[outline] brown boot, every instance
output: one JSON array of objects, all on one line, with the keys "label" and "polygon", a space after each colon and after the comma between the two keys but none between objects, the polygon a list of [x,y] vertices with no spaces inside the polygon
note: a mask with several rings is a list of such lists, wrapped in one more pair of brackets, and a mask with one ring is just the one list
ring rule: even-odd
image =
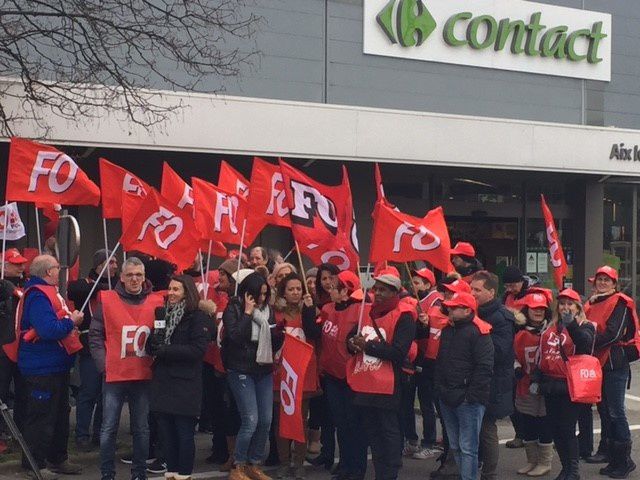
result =
[{"label": "brown boot", "polygon": [[248,477],[252,480],[272,480],[261,468],[260,466],[256,465],[247,465],[245,472]]},{"label": "brown boot", "polygon": [[229,474],[228,480],[251,480],[247,473],[247,465],[242,464],[240,465],[235,465],[231,470]]},{"label": "brown boot", "polygon": [[236,436],[229,436],[231,437],[226,437],[227,445],[229,456],[227,460],[224,464],[220,466],[219,471],[222,472],[230,472],[234,465],[235,461],[234,456],[236,440]]},{"label": "brown boot", "polygon": [[312,429],[308,429],[308,447],[307,452],[311,455],[315,455],[320,453],[321,449],[321,444],[320,442],[321,434],[320,430]]}]

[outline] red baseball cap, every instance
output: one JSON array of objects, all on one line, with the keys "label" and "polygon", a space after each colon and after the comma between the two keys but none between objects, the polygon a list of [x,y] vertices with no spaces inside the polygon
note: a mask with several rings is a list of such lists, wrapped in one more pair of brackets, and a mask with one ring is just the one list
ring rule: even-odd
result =
[{"label": "red baseball cap", "polygon": [[563,290],[558,294],[558,299],[563,298],[567,298],[579,303],[581,303],[581,298],[579,294],[579,293],[572,289],[568,288]]},{"label": "red baseball cap", "polygon": [[521,299],[519,303],[530,308],[548,308],[549,304],[548,299],[544,294],[540,293],[531,293],[526,295],[523,299]]},{"label": "red baseball cap", "polygon": [[444,305],[451,308],[458,307],[462,307],[471,308],[475,313],[477,310],[477,303],[475,298],[469,293],[464,292],[454,293],[454,295],[452,298],[443,302],[443,306]]},{"label": "red baseball cap", "polygon": [[595,282],[595,277],[596,277],[600,274],[606,275],[616,282],[618,281],[618,274],[617,270],[607,265],[598,268],[595,275],[594,280]]},{"label": "red baseball cap", "polygon": [[361,287],[361,282],[359,276],[353,272],[348,270],[345,270],[340,272],[337,276],[338,280],[343,284],[344,284],[348,291],[351,298],[358,300],[362,300],[363,294]]},{"label": "red baseball cap", "polygon": [[442,288],[443,287],[450,291],[454,293],[466,293],[471,294],[471,288],[469,284],[463,280],[459,279],[451,283],[447,284],[442,284]]},{"label": "red baseball cap", "polygon": [[400,276],[399,272],[396,267],[390,266],[388,266],[382,269],[381,269],[375,273],[375,276],[390,275],[400,278]]},{"label": "red baseball cap", "polygon": [[470,243],[466,242],[458,242],[454,247],[454,248],[450,250],[450,255],[453,256],[460,255],[470,257],[475,257],[476,253],[474,247]]},{"label": "red baseball cap", "polygon": [[434,274],[430,269],[426,268],[421,268],[423,269],[416,270],[412,270],[411,274],[413,275],[411,276],[418,276],[428,281],[432,286],[436,283]]},{"label": "red baseball cap", "polygon": [[10,248],[5,251],[2,259],[6,262],[14,264],[20,264],[28,262],[28,259],[22,256],[19,251],[15,248]]}]

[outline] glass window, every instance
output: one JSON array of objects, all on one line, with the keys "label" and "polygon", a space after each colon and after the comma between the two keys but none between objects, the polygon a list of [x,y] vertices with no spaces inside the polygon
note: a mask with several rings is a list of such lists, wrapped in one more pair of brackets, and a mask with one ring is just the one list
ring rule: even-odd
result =
[{"label": "glass window", "polygon": [[626,293],[631,293],[632,283],[632,270],[631,266],[632,258],[632,228],[633,202],[633,185],[606,185],[604,189],[603,254],[603,262],[617,269],[619,273],[619,288]]}]

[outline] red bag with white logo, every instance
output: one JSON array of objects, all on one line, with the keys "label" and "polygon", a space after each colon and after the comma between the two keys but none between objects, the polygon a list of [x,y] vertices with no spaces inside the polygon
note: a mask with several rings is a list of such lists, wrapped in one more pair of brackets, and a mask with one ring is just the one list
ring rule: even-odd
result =
[{"label": "red bag with white logo", "polygon": [[144,199],[129,195],[123,196],[123,208],[125,212],[134,209],[135,214],[130,221],[123,225],[124,231],[120,239],[123,248],[128,251],[136,250],[167,261],[176,265],[179,271],[187,268],[193,264],[200,240],[192,218],[184,211],[162,197],[152,189],[148,196]]},{"label": "red bag with white logo", "polygon": [[68,205],[98,205],[100,201],[100,191],[97,185],[90,180],[73,159],[51,146],[29,141],[21,138],[13,137],[10,144],[8,171],[7,177],[6,200],[11,201],[39,202]]},{"label": "red bag with white logo", "polygon": [[110,162],[103,158],[99,158],[99,165],[102,200],[103,219],[115,219],[123,217],[122,206],[123,193],[145,198],[151,189],[146,183],[136,176],[125,169]]},{"label": "red bag with white logo", "polygon": [[307,370],[313,354],[313,347],[286,332],[284,345],[282,351],[279,378],[280,376],[280,410],[279,435],[283,438],[291,439],[303,443],[305,442],[305,431],[302,411],[303,389]]},{"label": "red bag with white logo", "polygon": [[603,377],[601,365],[599,359],[592,355],[583,354],[579,355],[572,355],[569,359],[561,346],[560,351],[566,370],[566,376],[570,398],[572,402],[589,404],[600,403],[602,396],[602,381]]}]

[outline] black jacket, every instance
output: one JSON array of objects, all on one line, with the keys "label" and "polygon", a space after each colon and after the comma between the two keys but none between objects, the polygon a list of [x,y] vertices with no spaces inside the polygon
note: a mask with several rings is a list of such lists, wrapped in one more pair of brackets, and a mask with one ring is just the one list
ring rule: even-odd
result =
[{"label": "black jacket", "polygon": [[512,312],[502,305],[498,298],[478,307],[478,317],[492,325],[491,336],[494,348],[493,375],[491,381],[490,399],[485,414],[491,418],[496,419],[503,418],[513,413],[514,360],[515,356],[513,344],[515,332],[515,318]]},{"label": "black jacket", "polygon": [[[575,320],[568,325],[566,329],[574,344],[576,355],[583,354],[591,354],[595,335],[595,327],[589,322],[585,322],[579,325]],[[544,375],[540,371],[536,369],[531,377],[532,381],[539,382],[540,386],[540,393],[547,395],[568,395],[568,388],[566,379],[560,379]]]},{"label": "black jacket", "polygon": [[[606,328],[603,333],[596,333],[595,340],[595,353],[610,347],[610,353],[609,358],[603,367],[603,371],[608,371],[620,369],[629,369],[628,349],[616,344],[622,341],[628,340],[632,338],[635,331],[632,313],[624,300],[619,299],[611,315],[607,321]],[[611,296],[607,295],[589,301],[593,304],[604,301]]]},{"label": "black jacket", "polygon": [[171,343],[167,345],[151,341],[147,342],[146,350],[148,354],[156,356],[152,367],[153,373],[150,389],[150,411],[195,417],[200,415],[201,411],[202,387],[202,361],[211,337],[211,320],[204,312],[198,310],[185,314],[182,320],[176,327],[171,337]]},{"label": "black jacket", "polygon": [[[244,313],[243,305],[238,297],[232,297],[229,302],[223,314],[224,335],[221,344],[221,351],[223,363],[226,369],[245,374],[260,375],[271,373],[273,369],[273,365],[259,365],[256,361],[258,342],[251,341],[252,327],[252,318]],[[284,339],[284,333],[282,329],[274,326],[271,330],[272,349],[274,353],[282,346]],[[275,321],[273,309],[270,307],[269,323],[274,325]]]},{"label": "black jacket", "polygon": [[[415,337],[415,322],[410,313],[403,313],[400,316],[396,325],[393,337],[393,341],[390,343],[375,341],[367,341],[364,352],[368,355],[392,362],[394,373],[394,391],[392,395],[362,393],[354,391],[353,402],[357,406],[373,407],[392,410],[396,410],[400,408],[401,394],[401,383],[406,375],[402,370],[403,363],[409,351],[411,344]],[[347,341],[357,333],[357,325],[347,337]]]},{"label": "black jacket", "polygon": [[[0,280],[0,345],[11,343],[15,340],[15,313],[17,306],[17,299],[14,295],[15,285],[7,279],[3,280]],[[4,356],[4,350],[0,349],[0,355]]]},{"label": "black jacket", "polygon": [[447,405],[454,408],[466,401],[470,403],[479,403],[486,406],[489,401],[494,355],[494,348],[489,334],[482,335],[471,317],[465,320],[449,325],[442,330],[439,352],[436,360],[435,375],[435,388],[437,397]]}]

